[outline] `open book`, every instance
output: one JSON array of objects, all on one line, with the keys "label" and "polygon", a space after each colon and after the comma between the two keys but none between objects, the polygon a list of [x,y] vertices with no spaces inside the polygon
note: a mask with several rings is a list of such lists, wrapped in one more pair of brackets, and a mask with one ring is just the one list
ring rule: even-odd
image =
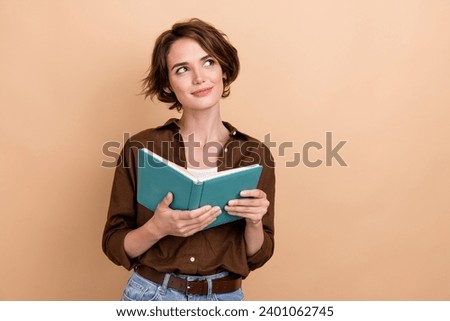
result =
[{"label": "open book", "polygon": [[174,163],[167,160],[145,148],[141,148],[138,153],[137,201],[154,212],[158,205],[167,194],[171,191],[174,197],[170,206],[172,209],[185,210],[195,209],[205,205],[218,206],[221,208],[222,212],[215,221],[205,228],[209,228],[241,219],[240,217],[230,215],[225,211],[224,206],[232,199],[240,198],[240,192],[243,190],[256,188],[262,171],[262,166],[257,164],[213,173],[200,180],[195,177],[184,168]]}]

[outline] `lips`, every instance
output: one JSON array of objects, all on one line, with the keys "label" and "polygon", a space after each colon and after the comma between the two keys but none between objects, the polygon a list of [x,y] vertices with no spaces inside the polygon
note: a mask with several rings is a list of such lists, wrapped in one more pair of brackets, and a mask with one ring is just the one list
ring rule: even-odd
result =
[{"label": "lips", "polygon": [[206,88],[200,89],[191,93],[193,95],[197,97],[201,97],[206,96],[212,91],[212,87],[208,87],[210,88]]}]

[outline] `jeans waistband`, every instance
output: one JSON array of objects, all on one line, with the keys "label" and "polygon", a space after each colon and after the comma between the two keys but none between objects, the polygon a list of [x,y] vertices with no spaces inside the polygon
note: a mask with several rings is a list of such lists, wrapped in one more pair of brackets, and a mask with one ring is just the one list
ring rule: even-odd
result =
[{"label": "jeans waistband", "polygon": [[143,277],[153,282],[176,290],[188,294],[192,294],[205,295],[213,293],[224,293],[236,291],[241,287],[242,281],[242,277],[226,272],[221,272],[216,274],[205,276],[179,274],[159,272],[143,265],[136,268],[136,272]]}]

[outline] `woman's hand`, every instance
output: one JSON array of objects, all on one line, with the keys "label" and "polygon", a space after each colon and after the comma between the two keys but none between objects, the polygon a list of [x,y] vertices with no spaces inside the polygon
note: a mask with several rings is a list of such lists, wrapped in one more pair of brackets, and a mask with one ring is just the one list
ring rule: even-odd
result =
[{"label": "woman's hand", "polygon": [[270,203],[267,199],[265,192],[258,189],[251,190],[244,190],[239,194],[244,198],[238,199],[230,200],[225,208],[225,209],[229,214],[239,216],[245,218],[246,222],[246,228],[245,226],[244,236],[246,243],[246,250],[247,256],[252,256],[260,250],[264,241],[264,236],[262,219],[267,212]]},{"label": "woman's hand", "polygon": [[201,230],[214,221],[221,212],[220,207],[212,207],[208,205],[197,209],[188,211],[174,210],[169,207],[173,199],[172,193],[168,193],[164,199],[159,203],[154,213],[153,217],[140,227],[131,231],[125,236],[124,243],[124,248],[129,258],[134,258],[142,254],[164,237],[170,235],[185,237],[192,235]]},{"label": "woman's hand", "polygon": [[238,199],[230,200],[225,208],[225,209],[229,214],[238,216],[242,217],[246,219],[247,224],[256,224],[260,223],[263,217],[267,212],[270,203],[267,199],[266,194],[262,190],[256,189],[251,190],[244,190],[239,194],[244,198]]},{"label": "woman's hand", "polygon": [[184,237],[192,235],[201,230],[214,221],[221,212],[221,208],[217,206],[213,207],[206,205],[197,209],[184,211],[180,210],[174,210],[169,207],[173,200],[173,195],[169,192],[163,200],[159,203],[151,220],[149,220],[146,224],[153,225],[153,231],[155,231],[160,238],[169,235]]}]

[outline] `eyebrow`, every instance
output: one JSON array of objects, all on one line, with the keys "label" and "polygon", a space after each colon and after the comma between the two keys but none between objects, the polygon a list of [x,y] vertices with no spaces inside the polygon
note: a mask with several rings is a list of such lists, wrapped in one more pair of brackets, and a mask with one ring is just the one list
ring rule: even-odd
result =
[{"label": "eyebrow", "polygon": [[[171,70],[175,69],[176,68],[181,66],[188,65],[188,62],[179,62],[181,63],[177,63],[172,66]],[[200,61],[203,61],[209,58],[213,58],[212,57],[211,55],[207,55],[205,56],[201,58],[200,57]]]}]

